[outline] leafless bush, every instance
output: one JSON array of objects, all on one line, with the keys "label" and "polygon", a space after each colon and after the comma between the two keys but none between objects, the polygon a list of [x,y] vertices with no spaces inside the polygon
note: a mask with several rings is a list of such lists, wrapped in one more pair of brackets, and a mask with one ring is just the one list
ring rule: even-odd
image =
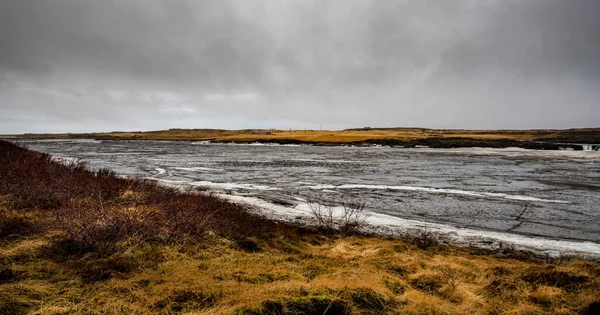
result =
[{"label": "leafless bush", "polygon": [[99,198],[86,198],[78,200],[72,200],[70,204],[55,210],[57,227],[66,233],[66,238],[84,248],[105,252],[114,251],[117,247],[117,242],[130,238],[145,241],[159,236],[153,225],[157,219],[152,211],[146,209],[121,207],[110,202],[106,202]]},{"label": "leafless bush", "polygon": [[448,288],[448,292],[451,296],[452,295],[456,292],[456,289],[460,283],[460,280],[456,271],[452,270],[449,266],[445,266],[440,269],[441,275],[441,277],[446,284]]},{"label": "leafless bush", "polygon": [[364,200],[343,194],[332,200],[326,200],[309,198],[308,203],[312,214],[319,225],[330,231],[338,231],[342,236],[356,233],[366,221],[367,215],[364,210],[365,206]]},{"label": "leafless bush", "polygon": [[415,245],[420,249],[426,249],[432,246],[439,245],[441,241],[439,233],[433,231],[428,227],[424,227],[422,228],[416,229],[409,231],[405,232],[405,238],[411,243]]}]

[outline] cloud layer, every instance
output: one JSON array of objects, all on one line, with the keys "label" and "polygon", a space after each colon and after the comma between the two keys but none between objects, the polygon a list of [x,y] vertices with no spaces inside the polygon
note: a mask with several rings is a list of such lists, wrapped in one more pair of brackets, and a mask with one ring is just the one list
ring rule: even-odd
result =
[{"label": "cloud layer", "polygon": [[257,1],[225,0],[221,1],[147,0],[108,1],[64,0],[32,1],[6,0],[0,4],[0,133],[157,129],[177,127],[200,128],[270,128],[339,128],[363,126],[412,126],[456,128],[555,128],[600,126],[600,3],[594,0],[502,1],[498,0],[358,1]]}]

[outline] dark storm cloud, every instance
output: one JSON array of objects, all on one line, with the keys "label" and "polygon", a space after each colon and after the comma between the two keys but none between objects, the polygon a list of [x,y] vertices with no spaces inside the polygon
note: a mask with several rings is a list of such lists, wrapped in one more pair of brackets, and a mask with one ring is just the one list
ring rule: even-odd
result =
[{"label": "dark storm cloud", "polygon": [[240,128],[254,126],[286,128],[319,127],[338,128],[367,125],[380,126],[417,126],[468,128],[520,128],[600,126],[600,84],[600,3],[594,0],[456,1],[431,0],[425,1],[315,1],[166,1],[4,0],[0,4],[0,132],[109,130],[114,129],[153,129],[173,127],[213,127]]},{"label": "dark storm cloud", "polygon": [[[0,65],[9,69],[23,70],[35,73],[62,71],[88,72],[163,81],[201,82],[216,73],[224,81],[248,80],[262,68],[262,58],[267,37],[238,17],[225,2],[201,5],[176,1],[161,2],[151,1],[58,1],[12,1],[3,3],[2,14],[2,46],[10,48],[3,52]],[[243,41],[250,36],[252,41]],[[244,60],[243,64],[236,60]]]}]

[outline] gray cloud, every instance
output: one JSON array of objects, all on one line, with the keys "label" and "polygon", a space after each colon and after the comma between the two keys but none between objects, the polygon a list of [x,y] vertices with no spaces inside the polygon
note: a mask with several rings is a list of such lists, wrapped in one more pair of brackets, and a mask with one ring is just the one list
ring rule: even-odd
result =
[{"label": "gray cloud", "polygon": [[594,0],[456,1],[394,1],[382,0],[360,1],[241,1],[130,0],[126,1],[62,0],[33,1],[5,0],[0,3],[0,133],[17,132],[121,130],[181,127],[221,127],[334,128],[361,126],[416,126],[454,128],[556,128],[600,126],[600,32],[600,3]]}]

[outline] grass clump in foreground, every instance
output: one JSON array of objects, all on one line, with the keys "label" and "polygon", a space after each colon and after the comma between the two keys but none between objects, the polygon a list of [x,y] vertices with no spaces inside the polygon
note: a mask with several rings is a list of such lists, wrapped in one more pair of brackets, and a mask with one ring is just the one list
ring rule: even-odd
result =
[{"label": "grass clump in foreground", "polygon": [[597,314],[600,306],[600,265],[595,262],[578,260],[545,262],[496,256],[490,253],[430,244],[413,239],[395,240],[363,235],[349,235],[343,238],[327,237],[317,229],[299,227],[267,220],[254,215],[243,207],[197,192],[184,192],[159,186],[147,181],[120,178],[110,171],[89,171],[78,165],[64,165],[53,162],[49,156],[27,150],[6,142],[0,142],[0,314],[146,314],[155,313],[320,314],[387,314],[403,313],[426,314]]}]

